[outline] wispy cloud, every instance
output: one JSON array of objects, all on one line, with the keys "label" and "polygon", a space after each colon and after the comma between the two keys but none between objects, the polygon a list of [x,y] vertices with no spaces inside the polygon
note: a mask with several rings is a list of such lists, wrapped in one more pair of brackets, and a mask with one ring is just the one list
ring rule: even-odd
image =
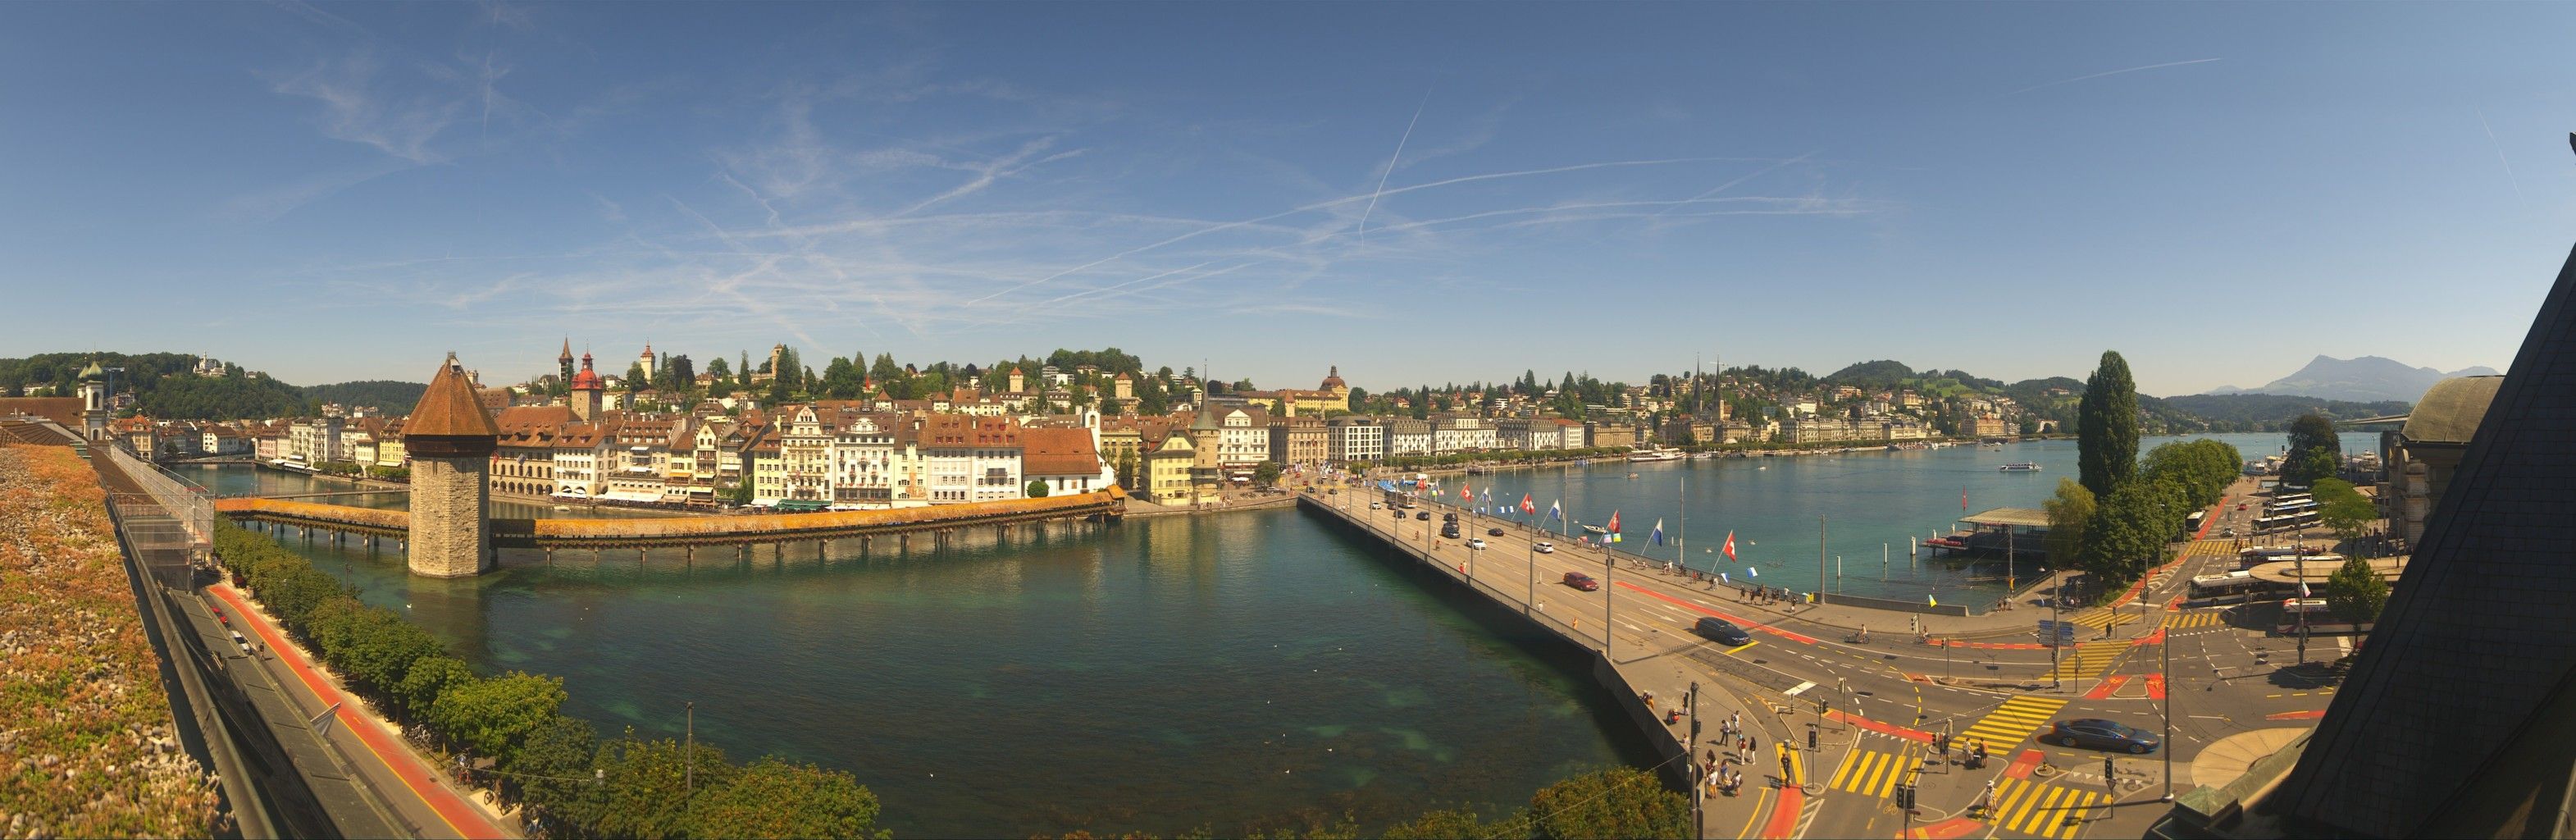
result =
[{"label": "wispy cloud", "polygon": [[1364,241],[1366,232],[1366,223],[1384,192],[1385,184],[1401,161],[1403,150],[1426,107],[1431,91],[1428,90],[1400,136],[1398,145],[1381,172],[1381,177],[1357,224],[1357,233]]},{"label": "wispy cloud", "polygon": [[371,146],[388,155],[415,164],[435,164],[448,159],[431,147],[434,140],[460,118],[464,109],[461,100],[431,95],[400,95],[379,86],[379,65],[372,53],[361,48],[336,61],[326,61],[308,71],[273,81],[273,89],[277,94],[311,98],[323,106],[316,123],[327,137]]},{"label": "wispy cloud", "polygon": [[2221,57],[2160,63],[2101,72],[2048,82],[2012,91],[2002,95],[2009,97],[2045,88],[2111,76],[2157,69],[2208,63],[2222,61]]},{"label": "wispy cloud", "polygon": [[2518,180],[2502,147],[2483,114],[2482,108],[2476,110],[2478,120],[2506,173],[2509,181],[2518,197],[2522,195]]}]

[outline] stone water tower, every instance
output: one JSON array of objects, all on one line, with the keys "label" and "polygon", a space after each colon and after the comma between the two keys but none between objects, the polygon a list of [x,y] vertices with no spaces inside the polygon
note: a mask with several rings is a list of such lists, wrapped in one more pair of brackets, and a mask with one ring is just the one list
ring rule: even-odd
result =
[{"label": "stone water tower", "polygon": [[403,443],[412,464],[408,548],[409,569],[413,574],[435,577],[475,576],[494,567],[489,520],[489,462],[497,444],[498,427],[485,411],[463,368],[451,352],[431,380],[404,427]]}]

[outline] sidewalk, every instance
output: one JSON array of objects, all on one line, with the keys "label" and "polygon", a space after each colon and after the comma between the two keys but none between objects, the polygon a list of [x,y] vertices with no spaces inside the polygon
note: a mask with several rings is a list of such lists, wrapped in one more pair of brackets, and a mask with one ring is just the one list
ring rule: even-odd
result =
[{"label": "sidewalk", "polygon": [[[334,718],[338,732],[355,736],[360,751],[347,750],[345,740],[338,744],[360,773],[374,782],[380,795],[407,811],[424,811],[433,819],[413,821],[429,836],[472,838],[509,838],[519,836],[478,797],[471,799],[448,785],[439,772],[401,740],[388,722],[374,716],[362,700],[344,692],[336,682],[275,624],[273,617],[226,583],[204,589],[251,630],[266,649],[263,661],[284,665],[313,701],[308,712],[337,706]],[[402,786],[394,789],[387,782],[397,782]]]}]

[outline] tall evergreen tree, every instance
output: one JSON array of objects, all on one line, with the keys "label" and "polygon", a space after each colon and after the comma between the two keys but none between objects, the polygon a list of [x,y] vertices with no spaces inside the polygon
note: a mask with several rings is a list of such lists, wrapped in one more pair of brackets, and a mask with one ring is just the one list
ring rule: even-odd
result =
[{"label": "tall evergreen tree", "polygon": [[2311,486],[2317,479],[2334,477],[2341,463],[2340,442],[2331,420],[2312,411],[2293,420],[2288,433],[2288,450],[2282,471],[2283,482]]},{"label": "tall evergreen tree", "polygon": [[2126,362],[2116,351],[2104,351],[2097,370],[2090,376],[2079,404],[2079,482],[2099,499],[2105,499],[2136,471],[2139,430],[2134,382]]}]

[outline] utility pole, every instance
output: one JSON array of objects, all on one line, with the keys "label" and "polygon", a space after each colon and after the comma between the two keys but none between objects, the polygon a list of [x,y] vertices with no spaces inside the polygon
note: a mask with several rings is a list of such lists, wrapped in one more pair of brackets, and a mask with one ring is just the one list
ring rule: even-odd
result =
[{"label": "utility pole", "polygon": [[2165,686],[2165,698],[2161,704],[2164,715],[2163,725],[2163,763],[2164,773],[2162,801],[2170,803],[2173,799],[2172,770],[2173,733],[2172,728],[2173,713],[2172,705],[2180,693],[2173,690],[2170,669],[2170,652],[2172,645],[2172,638],[2169,632],[2160,645],[2160,678]]},{"label": "utility pole", "polygon": [[1819,516],[1819,592],[1823,590],[1825,581],[1826,567],[1826,517]]},{"label": "utility pole", "polygon": [[683,808],[685,813],[688,808],[688,802],[693,796],[694,723],[694,701],[687,701],[686,706],[686,740],[684,744],[684,793]]}]

